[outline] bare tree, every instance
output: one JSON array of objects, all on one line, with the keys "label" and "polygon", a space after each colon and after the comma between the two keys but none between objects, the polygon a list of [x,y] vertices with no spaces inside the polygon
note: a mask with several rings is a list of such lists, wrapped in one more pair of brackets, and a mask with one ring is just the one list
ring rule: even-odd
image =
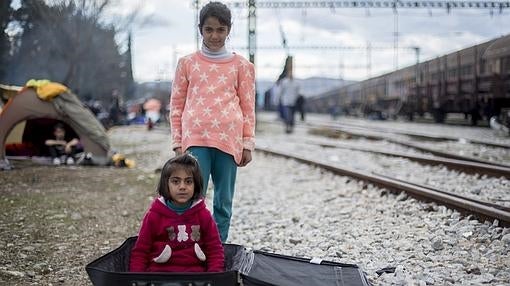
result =
[{"label": "bare tree", "polygon": [[4,0],[0,2],[0,82],[2,82],[7,71],[8,59],[10,48],[8,37],[5,31],[10,21],[12,11],[11,7],[11,0]]},{"label": "bare tree", "polygon": [[24,0],[21,4],[21,8],[16,11],[16,19],[23,28],[23,32],[17,39],[17,50],[12,62],[13,73],[9,79],[18,84],[22,84],[31,78],[47,78],[51,80],[61,82],[73,89],[76,93],[108,102],[113,91],[124,93],[127,84],[132,84],[125,81],[126,70],[131,70],[131,63],[129,59],[129,68],[126,67],[126,60],[115,40],[118,29],[113,24],[102,21],[106,8],[111,4],[111,0],[67,0],[53,1],[49,4],[42,0]]}]

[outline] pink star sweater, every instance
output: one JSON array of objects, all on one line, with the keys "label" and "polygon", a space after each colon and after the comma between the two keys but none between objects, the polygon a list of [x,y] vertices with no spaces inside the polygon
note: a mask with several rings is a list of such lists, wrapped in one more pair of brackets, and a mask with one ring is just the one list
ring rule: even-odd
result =
[{"label": "pink star sweater", "polygon": [[227,59],[211,59],[206,57],[199,51],[180,59],[175,74],[170,101],[170,117],[173,149],[180,147],[184,150],[191,146],[213,147],[232,155],[237,165],[241,161],[243,149],[254,150],[255,108],[255,77],[253,64],[236,54]]}]

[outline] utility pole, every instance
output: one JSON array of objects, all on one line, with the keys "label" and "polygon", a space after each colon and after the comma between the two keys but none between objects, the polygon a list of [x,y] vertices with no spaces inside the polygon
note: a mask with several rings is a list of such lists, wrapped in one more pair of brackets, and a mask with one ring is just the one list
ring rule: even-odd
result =
[{"label": "utility pole", "polygon": [[414,102],[412,102],[412,105],[409,116],[409,120],[412,121],[414,120],[414,113],[417,109],[419,111],[417,112],[422,112],[422,107],[421,90],[420,83],[421,85],[420,72],[420,67],[419,63],[420,63],[419,57],[420,53],[420,48],[418,47],[414,47],[415,52],[416,56],[415,80],[415,91]]},{"label": "utility pole", "polygon": [[195,30],[196,46],[196,50],[199,50],[199,41],[200,37],[199,30],[198,24],[199,26],[199,7],[200,5],[199,0],[194,0],[195,12]]},{"label": "utility pole", "polygon": [[371,60],[371,50],[372,50],[370,41],[368,41],[367,44],[367,62],[367,78],[370,78],[371,76],[371,65],[372,67]]},{"label": "utility pole", "polygon": [[394,20],[394,69],[397,70],[398,70],[398,44],[399,38],[398,40],[399,35],[398,28],[398,12],[396,6],[396,2],[399,0],[395,0],[393,8]]},{"label": "utility pole", "polygon": [[419,93],[418,87],[420,83],[420,77],[419,68],[420,58],[419,60],[420,52],[420,47],[413,47],[413,48],[415,51],[416,61],[415,78],[417,90],[417,95],[418,97]]},{"label": "utility pole", "polygon": [[[255,64],[256,42],[256,11],[255,0],[248,0],[248,46],[249,60],[254,66]],[[255,111],[257,110],[258,100],[258,96],[256,82],[255,83]],[[258,126],[258,112],[255,112],[255,130]]]},{"label": "utility pole", "polygon": [[248,45],[249,61],[254,64],[255,64],[256,42],[256,11],[255,0],[248,0]]}]

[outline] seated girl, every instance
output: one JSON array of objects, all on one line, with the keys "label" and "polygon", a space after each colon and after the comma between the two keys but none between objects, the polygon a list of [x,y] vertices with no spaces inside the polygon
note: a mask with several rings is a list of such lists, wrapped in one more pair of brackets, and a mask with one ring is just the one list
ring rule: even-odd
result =
[{"label": "seated girl", "polygon": [[162,169],[158,187],[159,197],[155,199],[143,219],[137,240],[132,250],[130,260],[130,272],[219,272],[224,271],[224,252],[217,227],[201,195],[203,183],[197,159],[186,153],[166,161]]}]

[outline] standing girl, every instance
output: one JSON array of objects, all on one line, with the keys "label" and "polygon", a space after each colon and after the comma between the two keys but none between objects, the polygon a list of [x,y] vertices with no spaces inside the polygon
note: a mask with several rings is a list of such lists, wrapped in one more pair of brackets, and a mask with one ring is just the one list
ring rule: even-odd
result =
[{"label": "standing girl", "polygon": [[150,208],[145,215],[141,225],[138,238],[132,250],[130,258],[130,272],[219,272],[224,271],[224,252],[216,225],[201,196],[202,186],[202,178],[197,160],[188,154],[183,154],[167,161],[162,169],[158,190],[160,197],[154,200]]},{"label": "standing girl", "polygon": [[204,197],[211,175],[214,186],[213,213],[223,243],[227,240],[230,223],[237,167],[246,166],[252,159],[251,152],[254,148],[255,106],[255,82],[254,65],[241,56],[226,51],[225,42],[231,30],[231,13],[227,6],[219,2],[210,2],[201,9],[199,17],[199,27],[203,40],[201,50],[180,59],[176,71],[172,88],[170,117],[172,138],[172,148],[178,154],[187,151],[199,159],[204,185]]}]

